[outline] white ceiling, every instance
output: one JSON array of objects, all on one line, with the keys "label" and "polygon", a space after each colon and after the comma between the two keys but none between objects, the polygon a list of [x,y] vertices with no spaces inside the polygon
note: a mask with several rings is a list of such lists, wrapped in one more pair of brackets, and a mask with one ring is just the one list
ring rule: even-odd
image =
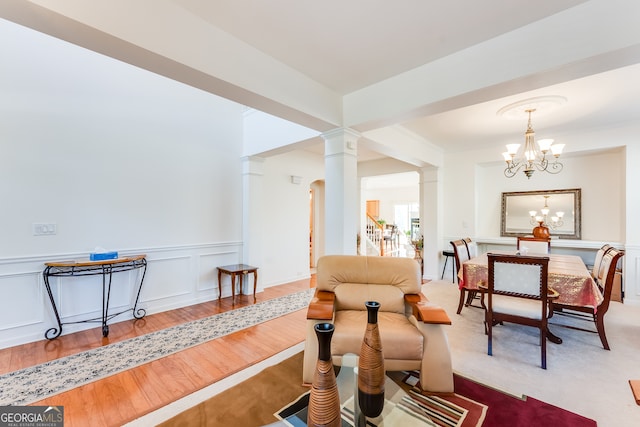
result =
[{"label": "white ceiling", "polygon": [[216,0],[173,0],[203,19],[341,94],[349,93],[525,25],[583,2],[583,0],[526,1],[518,0],[486,0],[480,1],[458,0],[324,0],[319,2],[295,0]]},{"label": "white ceiling", "polygon": [[[214,27],[309,78],[340,96],[349,96],[436,60],[474,49],[479,45],[516,32],[528,34],[522,50],[534,49],[541,35],[538,23],[562,15],[562,23],[587,19],[596,33],[600,22],[610,18],[592,13],[585,17],[585,10],[610,10],[614,13],[640,17],[640,3],[621,0],[446,0],[325,0],[318,2],[299,0],[160,0],[155,10],[142,3],[133,5],[123,0],[108,3],[60,2],[53,0],[32,0],[1,4],[0,13],[20,21],[31,14],[31,25],[53,33],[60,32],[75,37],[91,43],[89,36],[54,16],[49,26],[35,4],[69,16],[76,22],[87,23],[103,30],[102,24],[116,25],[111,29],[133,44],[145,33],[154,41],[153,30],[159,28],[170,34],[181,27],[172,27],[171,16],[164,15],[168,5],[185,12],[199,23]],[[401,127],[448,152],[476,149],[496,150],[506,143],[522,142],[527,119],[511,121],[497,115],[498,110],[508,104],[535,96],[558,95],[567,98],[567,103],[550,115],[534,114],[533,125],[538,138],[553,137],[557,139],[580,130],[640,121],[640,25],[634,30],[624,29],[628,47],[609,53],[604,46],[597,60],[572,63],[574,74],[586,77],[555,79],[564,82],[545,87],[545,76],[528,75],[526,81],[514,83],[519,89],[499,92],[489,89],[477,100],[439,104],[438,111],[410,115],[386,124]],[[207,43],[179,46],[184,51],[206,56],[212,52],[197,51]],[[359,160],[368,160],[384,156],[359,146]],[[247,58],[229,48],[228,57],[250,68],[251,64]],[[257,69],[249,73],[247,78],[269,80],[268,70]],[[560,35],[571,40],[572,28],[568,24]],[[547,50],[536,51],[536,58],[544,58]],[[316,151],[322,151],[324,146],[319,141]],[[606,39],[608,34],[598,34],[599,38]],[[130,13],[124,17],[121,12],[128,9]],[[575,145],[568,150],[580,150]]]},{"label": "white ceiling", "polygon": [[539,96],[558,95],[566,98],[568,102],[547,114],[532,114],[532,124],[538,138],[559,138],[572,130],[598,128],[640,119],[640,64],[625,67],[506,98],[502,98],[471,106],[417,119],[404,123],[405,127],[431,141],[446,141],[446,149],[454,151],[463,151],[487,145],[514,143],[523,143],[527,120],[524,116],[519,120],[509,120],[496,114],[499,109],[513,102]]},{"label": "white ceiling", "polygon": [[[586,2],[582,0],[554,0],[550,1],[496,0],[473,1],[465,0],[402,0],[391,2],[387,0],[324,0],[320,2],[293,0],[221,0],[213,2],[205,0],[172,0],[210,23],[339,93],[344,95],[535,22]],[[448,151],[459,151],[522,141],[527,120],[510,121],[496,114],[501,107],[520,100],[541,95],[559,95],[567,98],[567,104],[547,117],[533,115],[533,125],[538,137],[551,137],[568,133],[577,128],[585,129],[640,119],[640,63],[512,96],[431,115],[414,118],[400,124],[412,132]],[[368,160],[383,156],[362,148],[360,158]]]}]

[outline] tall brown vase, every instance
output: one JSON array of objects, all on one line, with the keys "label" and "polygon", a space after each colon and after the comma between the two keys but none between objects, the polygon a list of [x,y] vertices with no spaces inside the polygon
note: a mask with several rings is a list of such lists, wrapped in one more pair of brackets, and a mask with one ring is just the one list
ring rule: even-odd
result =
[{"label": "tall brown vase", "polygon": [[331,340],[334,330],[334,325],[330,323],[321,323],[314,326],[318,342],[318,358],[311,389],[308,408],[307,425],[310,427],[341,427],[341,419],[340,402],[334,369],[331,354]]},{"label": "tall brown vase", "polygon": [[360,353],[358,365],[358,400],[359,406],[363,414],[368,417],[376,417],[381,414],[384,404],[384,390],[385,380],[384,359],[382,351],[382,346],[377,319],[380,306],[380,302],[369,301],[365,303],[368,314],[368,320]]}]

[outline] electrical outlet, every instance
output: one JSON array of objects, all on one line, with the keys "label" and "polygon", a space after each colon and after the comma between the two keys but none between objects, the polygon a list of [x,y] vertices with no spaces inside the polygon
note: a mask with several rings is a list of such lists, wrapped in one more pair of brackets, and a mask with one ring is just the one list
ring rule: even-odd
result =
[{"label": "electrical outlet", "polygon": [[57,224],[53,223],[34,223],[33,226],[33,236],[48,235],[55,235],[57,232]]}]

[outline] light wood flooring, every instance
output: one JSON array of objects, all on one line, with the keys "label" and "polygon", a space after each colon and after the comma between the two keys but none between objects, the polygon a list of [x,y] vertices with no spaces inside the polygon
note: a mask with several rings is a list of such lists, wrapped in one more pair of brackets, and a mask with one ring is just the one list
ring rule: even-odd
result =
[{"label": "light wood flooring", "polygon": [[[286,349],[304,340],[306,311],[305,309],[211,341],[129,370],[48,398],[32,404],[41,405],[64,406],[64,427],[84,426],[119,426],[157,409]],[[9,372],[167,328],[176,325],[253,304],[253,296],[237,295],[234,303],[230,297],[157,314],[148,315],[137,321],[129,320],[111,324],[108,338],[102,338],[101,327],[62,336],[54,340],[45,340],[0,350],[0,375]],[[308,279],[268,288],[256,295],[258,302],[315,287],[315,275]]]}]

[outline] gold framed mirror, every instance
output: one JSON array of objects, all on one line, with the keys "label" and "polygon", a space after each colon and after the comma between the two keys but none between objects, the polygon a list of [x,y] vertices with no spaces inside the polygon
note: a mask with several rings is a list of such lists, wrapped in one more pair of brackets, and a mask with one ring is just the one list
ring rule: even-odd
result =
[{"label": "gold framed mirror", "polygon": [[534,228],[541,219],[549,229],[551,236],[566,239],[581,239],[581,189],[565,189],[561,190],[530,191],[524,192],[502,192],[501,237],[513,237],[531,235]]}]

